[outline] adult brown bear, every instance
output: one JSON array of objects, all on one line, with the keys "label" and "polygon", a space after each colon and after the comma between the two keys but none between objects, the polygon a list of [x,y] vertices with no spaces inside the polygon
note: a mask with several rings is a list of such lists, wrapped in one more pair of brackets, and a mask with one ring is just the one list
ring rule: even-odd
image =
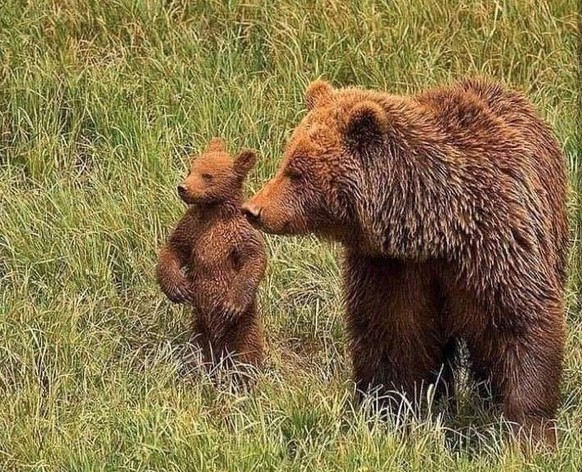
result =
[{"label": "adult brown bear", "polygon": [[251,222],[264,231],[277,234],[302,234],[310,232],[341,242],[345,249],[343,269],[348,326],[355,381],[359,389],[401,390],[414,400],[416,388],[435,381],[440,371],[444,386],[452,391],[452,359],[457,338],[467,342],[474,377],[489,383],[507,418],[540,440],[555,443],[553,424],[558,403],[565,334],[563,295],[566,270],[567,233],[565,160],[552,132],[521,94],[484,80],[467,79],[409,97],[352,88],[335,90],[326,82],[311,83],[306,93],[308,113],[290,139],[277,175],[242,208]]}]

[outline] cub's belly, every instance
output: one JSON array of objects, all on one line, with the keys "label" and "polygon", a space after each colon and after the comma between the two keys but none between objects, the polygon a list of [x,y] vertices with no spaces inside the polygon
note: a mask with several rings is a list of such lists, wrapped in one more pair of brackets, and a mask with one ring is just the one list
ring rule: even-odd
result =
[{"label": "cub's belly", "polygon": [[190,279],[192,284],[192,288],[201,291],[219,291],[228,289],[232,281],[232,277],[230,273],[222,273],[219,271],[206,272],[196,271],[190,272]]},{"label": "cub's belly", "polygon": [[221,303],[225,298],[231,286],[235,274],[232,270],[228,270],[223,266],[215,266],[211,267],[199,267],[190,271],[189,276],[194,297],[197,303],[199,309],[207,311],[209,310],[214,311],[219,308]]}]

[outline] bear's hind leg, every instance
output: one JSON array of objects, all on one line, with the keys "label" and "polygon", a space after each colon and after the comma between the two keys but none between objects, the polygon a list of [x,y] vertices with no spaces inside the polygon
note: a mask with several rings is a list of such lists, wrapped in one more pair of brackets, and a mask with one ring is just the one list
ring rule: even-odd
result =
[{"label": "bear's hind leg", "polygon": [[546,323],[542,326],[531,325],[522,328],[520,334],[510,334],[510,330],[491,329],[487,330],[477,344],[469,347],[481,370],[485,372],[490,382],[493,398],[501,403],[505,419],[512,423],[515,435],[521,444],[529,444],[530,440],[535,444],[544,443],[552,447],[556,444],[555,416],[559,398],[559,386],[561,375],[564,339],[561,324]]},{"label": "bear's hind leg", "polygon": [[264,330],[256,312],[257,311],[256,304],[253,304],[237,325],[229,342],[229,349],[234,352],[238,362],[256,367],[259,367],[263,360],[264,356]]},{"label": "bear's hind leg", "polygon": [[441,360],[441,368],[435,380],[435,393],[434,398],[435,402],[441,402],[443,399],[446,400],[447,413],[451,416],[455,415],[457,411],[456,398],[455,373],[458,368],[459,362],[459,343],[457,339],[453,337],[448,340],[442,349]]}]

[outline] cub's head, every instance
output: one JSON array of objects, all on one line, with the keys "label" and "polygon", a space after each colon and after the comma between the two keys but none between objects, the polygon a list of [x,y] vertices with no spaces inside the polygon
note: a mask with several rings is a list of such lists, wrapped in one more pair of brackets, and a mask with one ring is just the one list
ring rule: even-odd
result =
[{"label": "cub's head", "polygon": [[247,174],[256,162],[256,153],[251,150],[244,150],[233,160],[226,150],[226,146],[223,140],[219,138],[213,138],[201,155],[192,159],[189,173],[185,179],[177,188],[178,194],[183,201],[188,204],[209,203],[219,203],[240,195],[242,184]]},{"label": "cub's head", "polygon": [[287,144],[277,173],[255,196],[243,205],[243,211],[252,224],[265,232],[277,234],[300,234],[313,233],[333,237],[339,233],[345,233],[353,222],[352,214],[354,202],[362,193],[365,180],[362,174],[362,163],[382,145],[387,119],[385,110],[379,105],[377,96],[372,92],[355,89],[334,90],[330,84],[318,80],[307,88],[305,99],[308,113],[299,124]]}]

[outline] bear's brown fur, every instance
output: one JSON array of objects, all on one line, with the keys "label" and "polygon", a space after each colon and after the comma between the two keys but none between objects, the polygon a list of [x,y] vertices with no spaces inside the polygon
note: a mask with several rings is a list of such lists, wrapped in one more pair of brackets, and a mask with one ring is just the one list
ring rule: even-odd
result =
[{"label": "bear's brown fur", "polygon": [[263,333],[257,309],[256,295],[258,286],[266,268],[266,258],[263,238],[260,232],[251,227],[240,211],[242,200],[242,185],[247,173],[254,165],[256,158],[254,151],[242,151],[234,162],[227,153],[223,141],[217,138],[211,141],[203,154],[193,161],[189,175],[178,188],[179,196],[190,206],[160,251],[156,270],[158,283],[169,299],[176,303],[189,302],[194,306],[193,342],[201,348],[205,361],[215,363],[235,359],[245,364],[259,365],[263,356]]},{"label": "bear's brown fur", "polygon": [[311,232],[342,242],[346,252],[343,268],[348,327],[355,380],[359,391],[400,389],[414,400],[421,385],[440,379],[440,386],[452,391],[452,365],[458,338],[466,340],[475,378],[488,382],[507,419],[549,443],[555,442],[553,424],[558,403],[565,334],[563,294],[566,274],[567,229],[565,160],[553,134],[521,94],[481,79],[468,79],[409,97],[352,88],[336,90],[321,80],[310,85],[306,94],[308,112],[291,137],[277,175],[253,198],[242,207],[251,222],[264,231],[279,234],[300,234]]}]

